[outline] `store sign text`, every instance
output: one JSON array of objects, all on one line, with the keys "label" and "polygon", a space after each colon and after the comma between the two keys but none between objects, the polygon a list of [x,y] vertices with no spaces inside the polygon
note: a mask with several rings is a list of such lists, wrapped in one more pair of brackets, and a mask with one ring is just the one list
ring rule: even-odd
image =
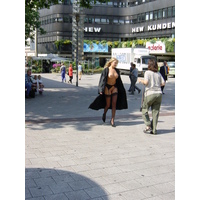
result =
[{"label": "store sign text", "polygon": [[99,27],[85,27],[84,30],[86,32],[93,32],[91,33],[96,32],[100,32],[101,30],[101,28]]},{"label": "store sign text", "polygon": [[151,54],[152,53],[165,53],[165,44],[163,42],[159,41],[157,41],[157,42],[153,44],[150,42],[146,42],[146,48],[148,48]]},{"label": "store sign text", "polygon": [[[167,23],[157,24],[152,25],[148,25],[147,30],[147,31],[151,31],[162,30],[175,28],[175,22],[171,22]],[[132,28],[132,33],[135,33],[144,32],[145,28],[143,25],[142,27],[140,27]]]}]

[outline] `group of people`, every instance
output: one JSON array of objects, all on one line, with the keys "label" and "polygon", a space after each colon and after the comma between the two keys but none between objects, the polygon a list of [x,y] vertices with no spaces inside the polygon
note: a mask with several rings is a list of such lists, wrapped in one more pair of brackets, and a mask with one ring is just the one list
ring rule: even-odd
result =
[{"label": "group of people", "polygon": [[28,69],[26,74],[25,75],[25,90],[26,88],[25,96],[26,98],[30,98],[34,96],[34,95],[32,96],[30,95],[31,91],[35,94],[35,92],[37,92],[42,93],[43,91],[44,86],[42,82],[42,78],[41,75],[36,76],[38,75],[31,76],[31,69]]},{"label": "group of people", "polygon": [[[115,119],[116,110],[127,109],[128,107],[127,101],[126,92],[121,79],[119,71],[116,67],[119,61],[115,58],[111,58],[105,65],[100,77],[98,88],[98,95],[95,99],[89,106],[89,108],[95,110],[104,109],[102,117],[102,121],[105,122],[106,120],[106,116],[108,109],[112,109],[112,114],[111,118],[110,123],[112,127],[117,127],[114,121]],[[144,98],[142,106],[142,117],[146,126],[143,132],[147,133],[156,134],[157,132],[156,128],[157,126],[159,114],[162,98],[162,92],[161,87],[164,88],[165,80],[161,74],[158,70],[158,66],[156,60],[150,59],[148,63],[148,69],[144,75],[144,79],[139,79],[138,82],[145,85]],[[141,90],[135,86],[137,80],[138,74],[134,64],[131,62],[131,72],[130,76],[131,82],[131,86],[129,90],[133,95],[136,88],[139,94]],[[152,122],[150,119],[148,112],[150,107],[152,111]]]},{"label": "group of people", "polygon": [[[63,62],[62,64],[61,62],[60,72],[61,72],[62,83],[63,82],[65,81],[66,83],[66,76],[65,78],[66,71],[66,67]],[[69,77],[69,79],[68,83],[71,83],[72,85],[73,73],[73,69],[72,64],[70,64],[68,69],[68,73],[67,73]],[[80,81],[82,77],[82,66],[79,62],[78,69],[78,75]]]}]

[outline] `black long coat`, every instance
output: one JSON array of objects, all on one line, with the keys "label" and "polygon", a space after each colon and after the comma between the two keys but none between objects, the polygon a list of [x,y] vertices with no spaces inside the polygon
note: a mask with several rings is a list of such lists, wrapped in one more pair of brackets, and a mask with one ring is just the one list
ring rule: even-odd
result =
[{"label": "black long coat", "polygon": [[[104,109],[106,105],[106,101],[104,92],[105,86],[107,82],[108,72],[109,74],[109,68],[105,68],[102,72],[101,75],[99,82],[98,88],[98,92],[99,94],[95,99],[90,105],[89,108],[93,109],[94,110]],[[115,68],[116,72],[118,73],[118,77],[116,81],[116,86],[118,89],[118,95],[116,107],[117,110],[127,109],[128,107],[127,101],[126,92],[121,79],[119,70]],[[112,107],[112,102],[111,105],[109,109],[113,108]],[[102,92],[103,94],[101,95],[100,93]]]},{"label": "black long coat", "polygon": [[160,69],[160,73],[165,81],[167,80],[167,75],[165,75],[165,67],[166,67],[166,71],[168,75],[168,68],[166,66],[161,66]]}]

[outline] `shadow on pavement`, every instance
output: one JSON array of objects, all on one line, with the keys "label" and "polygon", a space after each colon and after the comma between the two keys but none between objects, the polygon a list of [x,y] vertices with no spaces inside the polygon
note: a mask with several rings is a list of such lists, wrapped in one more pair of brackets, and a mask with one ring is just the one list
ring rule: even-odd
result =
[{"label": "shadow on pavement", "polygon": [[58,200],[86,200],[102,197],[106,200],[108,200],[107,194],[103,188],[97,183],[90,179],[86,177],[73,172],[53,169],[39,168],[25,168],[25,196],[26,200],[38,199],[51,200],[53,199]]},{"label": "shadow on pavement", "polygon": [[[45,86],[43,95],[37,94],[34,99],[25,99],[25,115],[26,125],[33,129],[37,130],[53,128],[62,128],[67,124],[63,124],[70,122],[72,126],[79,130],[91,130],[91,126],[101,124],[102,121],[101,118],[103,110],[95,111],[87,108],[96,97],[97,95],[97,83],[94,87],[94,77],[89,75],[85,81],[86,82],[81,82],[82,86],[76,87],[75,84],[75,79],[73,85],[66,83],[62,83],[60,79],[60,75],[56,74],[51,76],[51,78],[42,78],[43,82]],[[136,118],[132,117],[132,113],[138,113],[141,105],[141,93],[139,94],[131,95],[127,92],[128,109],[116,112],[116,119],[119,126],[122,125],[131,126],[140,123],[132,121],[135,119],[141,118],[141,112]],[[166,95],[163,96],[161,107],[161,113],[163,108],[168,111],[174,111],[175,103],[175,92],[172,86],[175,83],[168,82],[166,88]],[[132,120],[125,122],[120,122],[120,118],[128,118]],[[127,83],[123,83],[126,91],[130,85]],[[39,123],[40,123],[40,127],[33,125]],[[138,86],[140,88],[142,87],[139,83]],[[95,82],[99,82],[95,78]],[[93,83],[89,80],[93,80]]]},{"label": "shadow on pavement", "polygon": [[158,129],[157,131],[157,135],[165,134],[174,133],[175,131],[175,127],[171,128],[173,129]]}]

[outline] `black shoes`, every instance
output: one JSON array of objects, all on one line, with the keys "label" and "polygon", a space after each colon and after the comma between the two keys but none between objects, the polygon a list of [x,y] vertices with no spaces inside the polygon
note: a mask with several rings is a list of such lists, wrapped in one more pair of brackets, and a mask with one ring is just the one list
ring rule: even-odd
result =
[{"label": "black shoes", "polygon": [[112,127],[116,127],[115,122],[112,124],[111,120],[110,123]]},{"label": "black shoes", "polygon": [[106,117],[106,114],[104,113],[103,112],[102,120],[105,124]]}]

